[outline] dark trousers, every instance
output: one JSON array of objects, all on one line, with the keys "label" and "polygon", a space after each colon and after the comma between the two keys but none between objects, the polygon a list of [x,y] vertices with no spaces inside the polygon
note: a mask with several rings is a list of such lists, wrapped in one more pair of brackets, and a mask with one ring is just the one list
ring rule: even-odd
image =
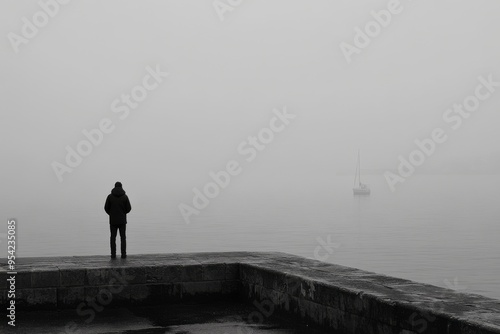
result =
[{"label": "dark trousers", "polygon": [[116,255],[116,239],[118,228],[120,233],[121,249],[121,253],[122,255],[126,255],[126,226],[127,225],[124,224],[120,225],[110,225],[110,229],[111,235],[110,239],[111,255]]}]

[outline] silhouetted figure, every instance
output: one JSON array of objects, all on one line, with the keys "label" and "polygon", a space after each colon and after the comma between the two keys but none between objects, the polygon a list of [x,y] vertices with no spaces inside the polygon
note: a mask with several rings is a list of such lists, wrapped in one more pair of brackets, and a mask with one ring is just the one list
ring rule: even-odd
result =
[{"label": "silhouetted figure", "polygon": [[121,257],[126,259],[126,225],[127,223],[126,216],[131,210],[131,205],[128,197],[122,187],[121,182],[116,182],[115,187],[111,190],[111,194],[108,195],[105,204],[104,209],[109,216],[110,229],[111,235],[110,239],[111,255],[112,259],[116,258],[116,243],[117,229],[120,233],[121,247]]}]

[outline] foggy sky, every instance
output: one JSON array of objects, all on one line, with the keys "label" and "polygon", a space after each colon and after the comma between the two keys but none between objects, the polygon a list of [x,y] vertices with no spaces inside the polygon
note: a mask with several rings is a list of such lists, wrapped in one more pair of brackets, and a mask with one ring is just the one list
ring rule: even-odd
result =
[{"label": "foggy sky", "polygon": [[[7,36],[10,32],[21,33],[23,15],[30,19],[41,8],[36,1],[1,1],[0,6],[1,38],[0,47],[0,103],[2,211],[33,197],[53,199],[50,205],[66,202],[68,194],[84,194],[87,189],[109,190],[117,179],[143,187],[166,186],[172,197],[186,198],[192,188],[207,181],[209,172],[223,169],[229,160],[242,161],[241,182],[265,186],[269,180],[317,186],[337,173],[354,171],[357,148],[362,150],[363,169],[396,169],[399,155],[407,156],[415,147],[414,139],[427,137],[435,127],[447,127],[442,118],[445,110],[474,92],[478,77],[492,75],[500,82],[499,1],[401,1],[404,10],[348,64],[339,47],[340,42],[353,43],[355,26],[362,27],[372,19],[369,12],[386,8],[389,1],[332,1],[262,0],[244,1],[220,21],[211,1],[108,1],[75,1],[61,7],[59,11],[37,35],[15,53]],[[451,162],[499,157],[500,88],[456,131],[447,130],[450,138],[426,161],[425,169],[437,168]],[[64,163],[67,145],[74,148],[84,137],[81,130],[96,128],[103,118],[112,119],[116,127],[60,184],[51,166],[54,161]],[[284,108],[297,117],[250,163],[246,164],[237,150],[239,144],[269,125],[274,110]],[[142,82],[147,66],[170,73],[123,121],[111,109],[112,102]]]}]

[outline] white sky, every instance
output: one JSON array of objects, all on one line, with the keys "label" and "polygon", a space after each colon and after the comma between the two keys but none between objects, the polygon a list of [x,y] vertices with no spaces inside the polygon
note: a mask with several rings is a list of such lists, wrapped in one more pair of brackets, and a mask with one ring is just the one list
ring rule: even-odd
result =
[{"label": "white sky", "polygon": [[[260,182],[277,177],[289,182],[321,181],[337,172],[353,171],[358,147],[362,149],[364,168],[396,168],[398,155],[407,156],[415,147],[413,140],[428,136],[434,128],[446,126],[441,117],[445,110],[474,92],[478,76],[491,74],[500,82],[500,2],[489,0],[464,1],[401,0],[403,11],[348,64],[339,48],[341,41],[353,43],[355,27],[371,21],[370,11],[386,8],[388,1],[264,0],[244,1],[220,20],[210,1],[75,0],[64,6],[16,55],[7,37],[10,32],[21,34],[23,16],[30,18],[41,9],[37,1],[4,1],[0,3],[0,104],[1,191],[8,204],[19,203],[27,192],[64,194],[97,187],[109,190],[116,180],[141,183],[147,188],[159,182],[187,195],[191,188],[206,183],[208,171],[222,169],[229,160],[243,160],[236,150],[239,143],[269,124],[273,109],[285,106],[296,118],[245,170],[247,182]],[[426,167],[438,167],[450,161],[499,155],[500,88],[456,131],[450,132],[450,138],[429,160]],[[112,119],[117,127],[71,174],[64,174],[64,183],[59,183],[51,166],[52,161],[64,162],[66,145],[73,147],[83,139],[82,130],[95,128],[103,117]],[[122,121],[110,109],[111,102],[142,82],[146,66],[157,66],[171,75]]]}]

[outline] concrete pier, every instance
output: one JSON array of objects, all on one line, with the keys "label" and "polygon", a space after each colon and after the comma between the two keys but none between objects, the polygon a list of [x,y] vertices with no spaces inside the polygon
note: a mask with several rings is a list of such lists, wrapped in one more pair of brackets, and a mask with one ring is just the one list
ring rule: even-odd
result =
[{"label": "concrete pier", "polygon": [[[481,296],[461,293],[433,286],[281,253],[230,252],[232,253],[217,253],[131,255],[125,260],[120,259],[112,260],[106,256],[42,258],[19,258],[16,265],[16,310],[54,310],[75,309],[89,317],[93,307],[118,307],[173,304],[177,303],[228,300],[244,301],[255,305],[259,311],[254,317],[265,318],[273,314],[287,314],[301,319],[302,323],[319,325],[336,333],[376,334],[411,334],[424,333],[481,334],[500,333],[500,301]],[[7,268],[4,264],[0,272],[0,302],[4,308],[8,306]]]}]

